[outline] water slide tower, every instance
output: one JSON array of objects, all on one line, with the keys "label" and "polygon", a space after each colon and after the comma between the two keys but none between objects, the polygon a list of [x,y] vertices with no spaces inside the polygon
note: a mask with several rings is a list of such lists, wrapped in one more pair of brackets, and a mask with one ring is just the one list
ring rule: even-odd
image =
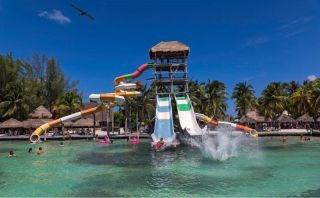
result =
[{"label": "water slide tower", "polygon": [[150,59],[154,60],[154,82],[156,89],[156,94],[160,96],[161,95],[167,95],[183,93],[188,93],[188,79],[187,62],[186,60],[190,52],[190,48],[186,45],[180,42],[176,41],[169,41],[167,42],[161,42],[156,45],[150,49],[149,53]]}]

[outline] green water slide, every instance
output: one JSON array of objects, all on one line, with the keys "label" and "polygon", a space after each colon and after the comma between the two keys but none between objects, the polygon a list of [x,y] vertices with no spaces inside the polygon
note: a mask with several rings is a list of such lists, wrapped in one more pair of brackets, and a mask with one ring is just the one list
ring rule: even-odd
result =
[{"label": "green water slide", "polygon": [[187,131],[186,132],[191,136],[195,136],[202,135],[202,131],[197,122],[196,118],[192,105],[191,101],[188,95],[186,94],[182,94],[184,95],[176,96],[175,97],[178,113],[179,118],[179,122],[182,129]]}]

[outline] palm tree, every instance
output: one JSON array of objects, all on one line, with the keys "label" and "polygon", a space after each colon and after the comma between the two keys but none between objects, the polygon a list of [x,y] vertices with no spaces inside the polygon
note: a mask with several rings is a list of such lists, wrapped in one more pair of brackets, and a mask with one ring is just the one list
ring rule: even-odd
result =
[{"label": "palm tree", "polygon": [[310,112],[311,108],[312,100],[312,88],[311,84],[305,84],[299,88],[296,92],[292,94],[291,98],[293,105],[297,110],[299,114],[300,115]]},{"label": "palm tree", "polygon": [[279,115],[285,110],[285,106],[286,94],[283,87],[283,84],[279,82],[273,82],[269,84],[268,84],[266,88],[263,90],[262,95],[258,100],[259,104],[259,112],[261,113],[268,118],[274,118],[274,117]]},{"label": "palm tree", "polygon": [[60,97],[58,99],[54,105],[53,108],[53,112],[60,116],[64,116],[75,112],[81,110],[82,104],[82,100],[76,90],[72,90],[74,91],[70,91],[63,93],[64,94]]},{"label": "palm tree", "polygon": [[238,112],[238,116],[241,117],[247,113],[247,111],[251,109],[255,104],[256,100],[255,95],[254,97],[255,92],[252,85],[248,84],[245,82],[241,82],[237,84],[236,85],[233,91],[231,99],[233,99],[235,100],[236,110]]},{"label": "palm tree", "polygon": [[209,81],[205,86],[205,92],[204,99],[202,107],[202,112],[210,116],[213,116],[217,118],[224,118],[226,114],[227,106],[226,102],[227,100],[227,93],[225,85],[221,82],[217,80],[213,80],[215,81]]},{"label": "palm tree", "polygon": [[19,119],[24,118],[25,118],[29,110],[29,106],[27,104],[26,99],[21,86],[11,84],[13,85],[9,85],[10,88],[5,89],[9,91],[4,95],[3,99],[0,103],[0,113],[2,118],[10,117],[14,117]]},{"label": "palm tree", "polygon": [[315,116],[313,117],[318,117],[320,113],[320,79],[315,80],[312,84],[312,102],[311,106],[313,111],[312,114]]}]

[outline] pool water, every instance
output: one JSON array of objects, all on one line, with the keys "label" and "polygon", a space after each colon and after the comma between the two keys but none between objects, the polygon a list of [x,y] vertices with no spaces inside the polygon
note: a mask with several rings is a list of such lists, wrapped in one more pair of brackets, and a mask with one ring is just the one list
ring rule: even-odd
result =
[{"label": "pool water", "polygon": [[[96,142],[80,141],[66,141],[64,147],[60,147],[58,141],[52,141],[34,145],[22,141],[0,142],[0,196],[83,196],[146,196],[150,197],[189,196],[314,196],[320,196],[320,139],[314,138],[307,142],[301,142],[298,137],[291,137],[287,143],[282,143],[279,138],[268,138],[252,139],[253,143],[246,150],[246,146],[242,146],[235,156],[222,161],[205,156],[198,148],[180,147],[174,150],[158,153],[149,151],[150,145],[149,140],[144,140],[137,145],[128,144],[125,140],[115,140],[113,145],[100,145]],[[46,152],[40,156],[26,152],[31,146],[35,151],[40,145]],[[7,157],[9,150],[15,150],[17,157]]]}]

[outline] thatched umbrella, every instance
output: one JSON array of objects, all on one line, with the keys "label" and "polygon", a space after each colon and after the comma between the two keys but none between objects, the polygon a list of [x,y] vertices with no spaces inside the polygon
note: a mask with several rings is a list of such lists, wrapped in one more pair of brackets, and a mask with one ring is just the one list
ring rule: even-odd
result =
[{"label": "thatched umbrella", "polygon": [[93,119],[91,118],[82,118],[80,119],[74,123],[73,124],[72,126],[75,127],[80,127],[78,128],[85,127],[92,127],[94,126]]},{"label": "thatched umbrella", "polygon": [[41,105],[42,106],[40,106],[37,108],[31,113],[28,115],[32,118],[45,119],[52,118],[52,113],[47,109],[45,107]]},{"label": "thatched umbrella", "polygon": [[157,57],[165,56],[166,57],[187,57],[189,53],[190,49],[188,46],[182,43],[177,41],[173,41],[165,42],[162,41],[150,49],[149,54],[150,58],[153,59]]},{"label": "thatched umbrella", "polygon": [[23,126],[22,122],[19,121],[13,118],[10,119],[5,121],[1,123],[0,128],[7,129],[22,128]]},{"label": "thatched umbrella", "polygon": [[305,114],[296,119],[296,121],[306,123],[310,123],[314,122],[314,119],[307,113],[305,113]]},{"label": "thatched umbrella", "polygon": [[289,115],[283,114],[279,116],[275,121],[281,123],[296,123],[296,120],[295,120],[291,117]]},{"label": "thatched umbrella", "polygon": [[246,116],[242,116],[239,121],[241,123],[248,123],[255,124],[257,121],[251,118]]}]

